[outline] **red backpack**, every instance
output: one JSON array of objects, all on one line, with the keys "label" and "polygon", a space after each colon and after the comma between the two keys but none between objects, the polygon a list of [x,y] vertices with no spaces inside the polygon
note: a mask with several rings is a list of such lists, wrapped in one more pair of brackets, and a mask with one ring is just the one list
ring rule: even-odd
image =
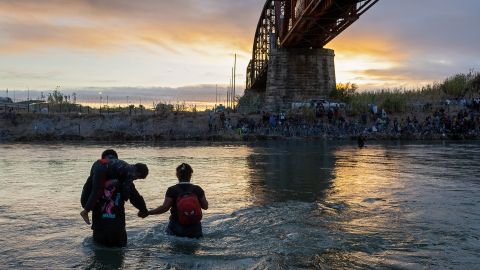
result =
[{"label": "red backpack", "polygon": [[178,218],[180,225],[190,225],[198,223],[202,218],[202,213],[200,203],[197,195],[192,192],[183,192],[177,197],[176,204]]}]

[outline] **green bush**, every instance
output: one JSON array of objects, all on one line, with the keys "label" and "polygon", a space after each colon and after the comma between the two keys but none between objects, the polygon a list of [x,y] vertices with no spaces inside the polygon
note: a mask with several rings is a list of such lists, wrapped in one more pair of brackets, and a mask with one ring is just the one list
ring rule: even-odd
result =
[{"label": "green bush", "polygon": [[466,74],[458,74],[446,79],[441,83],[435,83],[424,86],[418,89],[385,89],[377,91],[371,91],[357,92],[355,88],[350,83],[345,85],[339,84],[337,90],[330,92],[330,97],[345,102],[348,106],[349,112],[354,115],[366,112],[369,104],[376,104],[390,113],[394,113],[405,112],[409,106],[416,104],[438,103],[447,98],[460,98],[464,97],[468,94],[478,95],[480,92],[480,73],[472,71]]},{"label": "green bush", "polygon": [[349,103],[355,95],[356,90],[358,89],[358,85],[349,82],[349,83],[344,84],[340,83],[336,85],[336,89],[334,89],[328,94],[331,99],[347,103]]},{"label": "green bush", "polygon": [[456,98],[460,98],[463,97],[468,90],[469,86],[469,75],[467,74],[458,74],[448,78],[442,83],[441,88],[443,92],[449,96]]},{"label": "green bush", "polygon": [[476,73],[473,77],[470,83],[471,83],[471,87],[473,92],[477,94],[480,92],[480,73]]},{"label": "green bush", "polygon": [[396,113],[400,112],[404,112],[406,107],[407,107],[407,101],[406,96],[401,94],[402,93],[392,93],[386,96],[381,104],[381,108],[383,108],[388,112],[396,112]]},{"label": "green bush", "polygon": [[262,95],[258,93],[250,92],[245,91],[245,94],[237,99],[237,107],[239,111],[244,112],[248,112],[261,110],[264,104],[264,100]]},{"label": "green bush", "polygon": [[393,90],[386,89],[378,91],[369,91],[365,92],[355,93],[347,104],[350,109],[350,114],[355,115],[367,112],[370,104],[375,104],[384,109],[389,113],[396,112],[405,112],[409,99],[409,93],[401,89],[395,89]]}]

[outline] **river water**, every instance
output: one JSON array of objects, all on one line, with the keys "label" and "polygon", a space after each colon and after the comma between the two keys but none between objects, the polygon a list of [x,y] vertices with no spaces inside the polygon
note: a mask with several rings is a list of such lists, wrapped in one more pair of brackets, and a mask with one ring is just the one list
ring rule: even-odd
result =
[{"label": "river water", "polygon": [[[480,264],[480,143],[437,142],[433,143],[388,143],[370,144],[361,150],[353,144],[324,141],[274,141],[268,142],[237,144],[174,143],[154,145],[140,144],[99,145],[95,144],[0,144],[0,265],[5,268],[149,269],[338,269],[391,268],[402,269],[477,268]],[[203,213],[204,239],[193,240],[168,236],[163,232],[169,219],[167,214],[139,219],[135,208],[127,202],[127,217],[128,247],[121,249],[108,249],[93,244],[90,229],[80,218],[80,193],[92,163],[108,146],[116,149],[121,158],[129,162],[143,162],[149,165],[150,173],[148,179],[136,181],[137,188],[144,197],[150,209],[162,204],[166,188],[176,183],[175,167],[182,162],[190,163],[194,170],[192,182],[203,186],[211,208]]]}]

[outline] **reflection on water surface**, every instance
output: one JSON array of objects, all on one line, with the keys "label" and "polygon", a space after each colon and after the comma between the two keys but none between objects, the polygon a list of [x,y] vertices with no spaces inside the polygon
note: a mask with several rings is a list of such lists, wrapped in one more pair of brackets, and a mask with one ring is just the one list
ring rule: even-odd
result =
[{"label": "reflection on water surface", "polygon": [[243,269],[384,268],[473,268],[479,264],[480,198],[479,160],[480,144],[424,143],[396,143],[372,144],[360,149],[353,144],[342,144],[326,141],[271,141],[245,144],[206,144],[186,143],[153,145],[143,144],[114,145],[121,158],[131,162],[144,162],[150,166],[150,177],[135,183],[151,209],[161,204],[167,187],[176,183],[174,167],[183,162],[191,164],[194,170],[193,181],[204,188],[211,208],[204,213],[204,240],[181,239],[164,235],[164,229],[168,221],[168,215],[149,217],[143,220],[136,217],[136,209],[127,204],[127,217],[129,244],[126,249],[112,250],[98,247],[92,243],[90,230],[78,216],[80,191],[92,163],[107,146],[88,144],[31,145],[27,144],[6,144],[0,146],[0,231],[3,236],[0,243],[0,263],[11,268],[103,268],[150,268]]}]

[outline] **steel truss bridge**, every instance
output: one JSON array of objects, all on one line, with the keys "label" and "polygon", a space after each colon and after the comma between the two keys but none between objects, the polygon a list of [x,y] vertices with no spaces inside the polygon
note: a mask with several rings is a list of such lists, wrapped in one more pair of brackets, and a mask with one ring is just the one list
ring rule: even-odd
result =
[{"label": "steel truss bridge", "polygon": [[253,46],[252,58],[247,68],[246,89],[257,89],[261,90],[266,88],[266,81],[270,52],[277,48],[322,48],[333,39],[353,23],[365,12],[380,0],[267,0],[262,11],[256,30]]}]

